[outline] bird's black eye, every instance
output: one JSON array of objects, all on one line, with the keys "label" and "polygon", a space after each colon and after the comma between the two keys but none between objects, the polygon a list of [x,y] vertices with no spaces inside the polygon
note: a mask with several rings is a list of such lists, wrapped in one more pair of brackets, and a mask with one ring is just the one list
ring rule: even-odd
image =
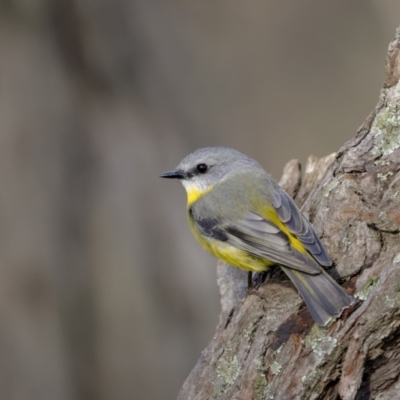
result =
[{"label": "bird's black eye", "polygon": [[198,172],[198,173],[203,174],[207,172],[208,168],[206,164],[202,163],[200,164],[198,164],[196,168]]}]

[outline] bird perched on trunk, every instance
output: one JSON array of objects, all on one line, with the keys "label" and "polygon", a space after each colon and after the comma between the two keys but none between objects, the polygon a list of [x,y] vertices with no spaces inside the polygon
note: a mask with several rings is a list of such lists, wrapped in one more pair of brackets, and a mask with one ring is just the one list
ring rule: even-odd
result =
[{"label": "bird perched on trunk", "polygon": [[289,196],[262,168],[256,161],[233,149],[222,147],[208,147],[197,150],[183,159],[176,169],[163,173],[160,177],[180,179],[187,192],[187,209],[190,227],[196,238],[205,249],[229,264],[248,271],[251,280],[251,272],[263,272],[268,270],[271,265],[278,264],[297,288],[314,320],[320,325],[325,325],[333,318],[338,317],[345,308],[353,304],[355,299],[340,286],[325,272],[323,267],[331,266],[331,260],[308,220],[302,214]]}]

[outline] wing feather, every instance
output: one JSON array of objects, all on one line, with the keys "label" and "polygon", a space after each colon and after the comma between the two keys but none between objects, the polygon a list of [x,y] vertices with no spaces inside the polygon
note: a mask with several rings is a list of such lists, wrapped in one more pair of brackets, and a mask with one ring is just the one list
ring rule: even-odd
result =
[{"label": "wing feather", "polygon": [[320,273],[321,269],[317,262],[311,257],[305,253],[300,252],[291,246],[289,237],[274,224],[268,221],[258,214],[249,212],[242,219],[233,222],[221,220],[215,220],[195,219],[198,226],[205,235],[218,239],[223,235],[224,241],[255,256],[305,272],[309,274],[316,274]]},{"label": "wing feather", "polygon": [[271,201],[280,219],[290,231],[292,233],[297,237],[304,246],[321,265],[326,266],[330,266],[332,263],[322,244],[313,229],[310,223],[301,213],[291,198],[281,189],[274,190]]}]

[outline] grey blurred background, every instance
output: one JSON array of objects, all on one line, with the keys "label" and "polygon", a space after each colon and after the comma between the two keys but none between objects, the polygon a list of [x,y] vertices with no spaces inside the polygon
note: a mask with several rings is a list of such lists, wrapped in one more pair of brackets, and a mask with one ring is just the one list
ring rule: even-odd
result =
[{"label": "grey blurred background", "polygon": [[183,156],[200,146],[226,144],[254,157],[278,180],[284,163],[291,158],[305,159],[311,153],[322,156],[335,151],[350,138],[376,104],[382,83],[386,50],[400,18],[399,0],[272,1],[268,0],[170,1],[154,0],[0,0],[0,399],[46,399],[132,399],[167,400],[176,398],[178,390],[214,332],[220,310],[215,271],[216,260],[204,253],[191,237],[186,221],[184,192],[178,183],[158,179],[160,173],[177,165]]}]

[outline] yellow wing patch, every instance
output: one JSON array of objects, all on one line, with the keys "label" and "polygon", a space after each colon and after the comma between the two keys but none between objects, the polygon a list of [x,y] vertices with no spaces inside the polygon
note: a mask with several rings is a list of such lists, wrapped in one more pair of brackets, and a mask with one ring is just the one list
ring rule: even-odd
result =
[{"label": "yellow wing patch", "polygon": [[274,223],[280,230],[286,234],[290,241],[291,246],[295,249],[301,253],[305,253],[308,254],[308,252],[304,246],[298,238],[292,233],[289,230],[286,226],[280,219],[278,214],[273,206],[269,206],[264,208],[261,216],[270,221]]}]

